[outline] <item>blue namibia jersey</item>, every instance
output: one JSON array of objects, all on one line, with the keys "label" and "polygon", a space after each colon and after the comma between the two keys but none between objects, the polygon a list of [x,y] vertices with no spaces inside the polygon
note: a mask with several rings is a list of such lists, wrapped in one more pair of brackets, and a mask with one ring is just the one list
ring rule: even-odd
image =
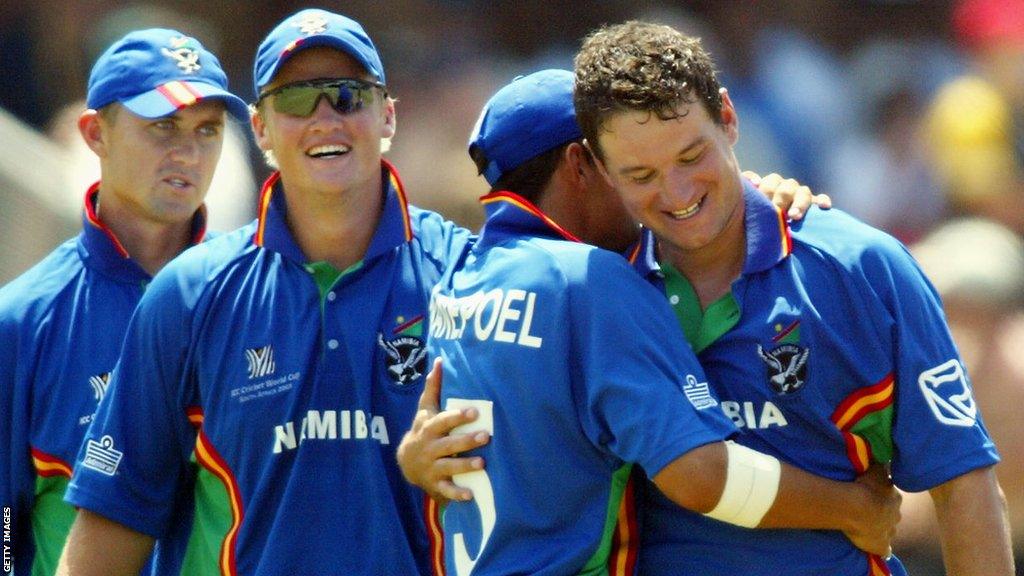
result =
[{"label": "blue namibia jersey", "polygon": [[[275,173],[264,186],[258,221],[186,252],[155,277],[129,326],[123,355],[83,446],[67,500],[156,538],[173,549],[187,545],[180,559],[156,549],[157,574],[220,575],[334,574],[381,575],[430,574],[425,502],[421,491],[405,482],[398,469],[394,450],[412,420],[423,385],[428,294],[453,254],[460,252],[470,234],[432,213],[409,207],[395,171],[383,165],[383,209],[379,224],[362,261],[318,284],[323,267],[307,261],[287,227],[285,194]],[[173,531],[171,518],[188,490],[194,498],[194,524],[187,535]]]},{"label": "blue namibia jersey", "polygon": [[449,407],[472,405],[482,410],[481,425],[493,435],[488,445],[472,452],[485,458],[487,469],[454,478],[474,490],[472,502],[449,502],[444,515],[444,550],[447,573],[455,576],[499,574],[567,575],[576,574],[632,574],[635,557],[636,530],[629,465],[638,462],[653,475],[690,449],[723,439],[737,430],[718,409],[699,367],[661,294],[637,275],[620,255],[577,242],[529,202],[507,191],[484,196],[488,218],[478,241],[444,277],[432,295],[429,352],[443,359],[442,405]]},{"label": "blue namibia jersey", "polygon": [[[811,210],[802,221],[789,224],[762,195],[748,187],[744,192],[747,253],[744,269],[728,294],[701,311],[694,292],[683,276],[666,265],[665,289],[726,414],[743,430],[737,441],[820,476],[849,482],[874,462],[890,463],[894,484],[907,491],[927,490],[970,471],[996,463],[999,458],[978,414],[970,384],[948,330],[937,294],[905,249],[897,240],[836,210]],[[643,574],[874,576],[905,573],[897,559],[887,563],[856,549],[842,533],[833,531],[747,530],[681,511],[651,489],[648,495],[641,563]]]},{"label": "blue namibia jersey", "polygon": [[[86,192],[82,233],[64,243],[29,270],[0,290],[0,501],[11,510],[14,567],[17,575],[53,575],[75,511],[62,501],[78,451],[117,360],[130,317],[151,278],[127,253],[110,229],[96,216],[99,182]],[[200,242],[205,231],[205,218],[202,209],[193,220],[193,241]]]}]

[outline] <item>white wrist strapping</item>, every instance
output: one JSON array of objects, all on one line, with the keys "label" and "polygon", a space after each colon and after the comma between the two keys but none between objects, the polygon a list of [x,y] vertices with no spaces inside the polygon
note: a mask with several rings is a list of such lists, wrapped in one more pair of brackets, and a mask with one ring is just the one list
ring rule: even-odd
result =
[{"label": "white wrist strapping", "polygon": [[732,441],[726,441],[728,460],[726,483],[718,504],[706,516],[728,523],[752,529],[758,525],[775,501],[781,476],[781,463],[775,458],[740,445]]}]

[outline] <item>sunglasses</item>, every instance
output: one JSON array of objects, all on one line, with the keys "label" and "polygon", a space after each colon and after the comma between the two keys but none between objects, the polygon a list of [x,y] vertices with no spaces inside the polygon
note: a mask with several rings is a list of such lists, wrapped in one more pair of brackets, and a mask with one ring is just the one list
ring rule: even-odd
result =
[{"label": "sunglasses", "polygon": [[293,116],[308,117],[314,112],[321,97],[325,97],[334,109],[342,114],[354,113],[373,102],[375,89],[380,89],[386,95],[386,88],[383,84],[359,79],[340,78],[338,79],[318,79],[287,84],[262,93],[257,100],[257,105],[266,98],[273,96],[272,104],[275,111]]}]

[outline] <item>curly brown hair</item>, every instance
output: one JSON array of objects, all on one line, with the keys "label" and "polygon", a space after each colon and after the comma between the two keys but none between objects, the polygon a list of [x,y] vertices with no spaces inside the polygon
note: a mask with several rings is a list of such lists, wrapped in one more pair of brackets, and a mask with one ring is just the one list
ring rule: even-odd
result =
[{"label": "curly brown hair", "polygon": [[722,97],[713,61],[701,44],[700,39],[686,35],[668,26],[637,21],[602,27],[587,37],[575,59],[575,78],[574,101],[578,123],[595,153],[603,158],[597,137],[607,119],[616,113],[628,110],[648,111],[664,121],[679,116],[678,104],[700,101],[716,124],[721,122]]}]

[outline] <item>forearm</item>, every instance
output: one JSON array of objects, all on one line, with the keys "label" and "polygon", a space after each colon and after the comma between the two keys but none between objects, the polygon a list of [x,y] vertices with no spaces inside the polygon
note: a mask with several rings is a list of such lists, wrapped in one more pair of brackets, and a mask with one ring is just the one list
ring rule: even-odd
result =
[{"label": "forearm", "polygon": [[72,527],[57,570],[57,576],[133,576],[139,574],[153,548],[154,540],[150,537],[87,510],[80,510]]},{"label": "forearm", "polygon": [[958,576],[1010,576],[1014,573],[1012,551],[1005,498],[997,482],[992,466],[970,472],[934,488],[930,492],[934,502],[939,525],[941,546],[947,574]]},{"label": "forearm", "polygon": [[816,476],[787,464],[783,464],[778,492],[774,503],[757,527],[762,528],[816,529],[850,531],[856,528],[858,516],[870,505],[870,494],[865,487],[855,483],[831,480]]},{"label": "forearm", "polygon": [[890,545],[899,516],[900,497],[889,481],[886,470],[875,466],[855,482],[840,482],[817,477],[765,455],[731,443],[720,442],[697,448],[675,460],[656,475],[653,480],[666,495],[681,506],[722,521],[746,527],[838,530],[844,532],[854,545],[873,554],[884,555],[890,552]]}]

